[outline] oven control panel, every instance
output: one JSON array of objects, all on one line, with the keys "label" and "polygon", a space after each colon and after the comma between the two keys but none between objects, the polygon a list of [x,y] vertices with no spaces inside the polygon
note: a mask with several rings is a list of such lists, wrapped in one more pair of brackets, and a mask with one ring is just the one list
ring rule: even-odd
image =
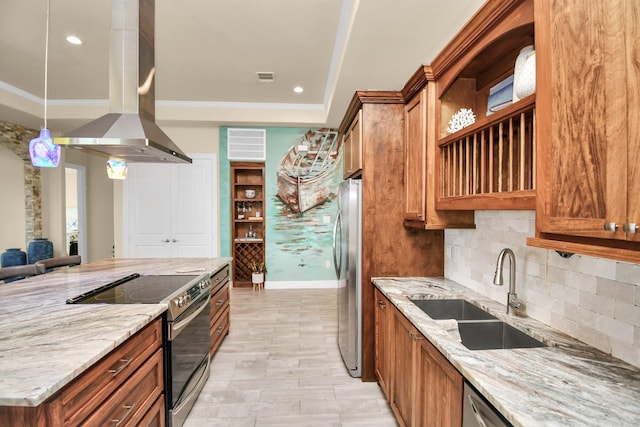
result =
[{"label": "oven control panel", "polygon": [[184,290],[172,296],[169,302],[170,307],[169,310],[169,320],[174,319],[189,308],[192,303],[195,302],[203,296],[208,296],[211,288],[211,280],[208,273],[207,275],[206,273],[199,276],[188,284],[186,286]]}]

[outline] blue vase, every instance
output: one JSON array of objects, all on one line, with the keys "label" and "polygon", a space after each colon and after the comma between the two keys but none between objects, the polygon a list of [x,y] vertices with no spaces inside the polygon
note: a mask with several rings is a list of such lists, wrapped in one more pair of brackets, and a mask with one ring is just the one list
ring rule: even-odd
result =
[{"label": "blue vase", "polygon": [[[24,265],[27,263],[27,257],[26,253],[19,248],[8,248],[5,252],[0,255],[0,267],[6,267]],[[21,279],[17,278],[11,279],[5,279],[4,282],[8,283]]]},{"label": "blue vase", "polygon": [[46,238],[36,238],[30,242],[29,242],[27,250],[28,258],[28,263],[33,264],[41,260],[51,258],[53,257],[53,244]]},{"label": "blue vase", "polygon": [[8,248],[0,257],[0,266],[3,267],[15,266],[22,265],[26,265],[27,261],[27,257],[26,253],[19,248]]}]

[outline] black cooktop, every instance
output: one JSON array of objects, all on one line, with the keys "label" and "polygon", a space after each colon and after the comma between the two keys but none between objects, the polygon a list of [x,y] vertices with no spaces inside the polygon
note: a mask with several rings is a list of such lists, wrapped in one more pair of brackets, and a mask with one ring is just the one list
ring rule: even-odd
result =
[{"label": "black cooktop", "polygon": [[65,302],[69,304],[74,304],[78,303],[85,304],[140,304],[159,303],[198,277],[190,275],[145,275],[133,274],[99,287],[88,292],[69,299]]}]

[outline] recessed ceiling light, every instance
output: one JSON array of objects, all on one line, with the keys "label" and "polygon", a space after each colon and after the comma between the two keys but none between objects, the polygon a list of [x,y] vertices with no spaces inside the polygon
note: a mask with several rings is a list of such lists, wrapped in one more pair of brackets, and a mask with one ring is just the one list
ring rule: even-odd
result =
[{"label": "recessed ceiling light", "polygon": [[305,90],[300,86],[297,86],[292,90],[295,90],[293,91],[297,93],[301,93]]},{"label": "recessed ceiling light", "polygon": [[66,38],[66,40],[70,43],[75,45],[79,45],[83,43],[82,42],[77,36],[71,35]]}]

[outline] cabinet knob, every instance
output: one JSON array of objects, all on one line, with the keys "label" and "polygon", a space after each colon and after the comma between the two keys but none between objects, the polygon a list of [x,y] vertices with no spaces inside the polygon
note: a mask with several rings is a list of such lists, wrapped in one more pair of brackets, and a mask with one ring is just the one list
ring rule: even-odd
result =
[{"label": "cabinet knob", "polygon": [[606,231],[610,231],[615,232],[618,227],[618,225],[614,222],[605,222],[604,226],[604,230]]},{"label": "cabinet knob", "polygon": [[419,219],[420,217],[421,219],[422,215],[421,213],[417,213],[416,215]]},{"label": "cabinet knob", "polygon": [[624,232],[629,233],[637,233],[638,231],[638,225],[635,223],[627,223],[623,225],[623,228]]},{"label": "cabinet knob", "polygon": [[171,241],[168,239],[163,239],[165,240],[161,240],[161,242],[167,243]]}]

